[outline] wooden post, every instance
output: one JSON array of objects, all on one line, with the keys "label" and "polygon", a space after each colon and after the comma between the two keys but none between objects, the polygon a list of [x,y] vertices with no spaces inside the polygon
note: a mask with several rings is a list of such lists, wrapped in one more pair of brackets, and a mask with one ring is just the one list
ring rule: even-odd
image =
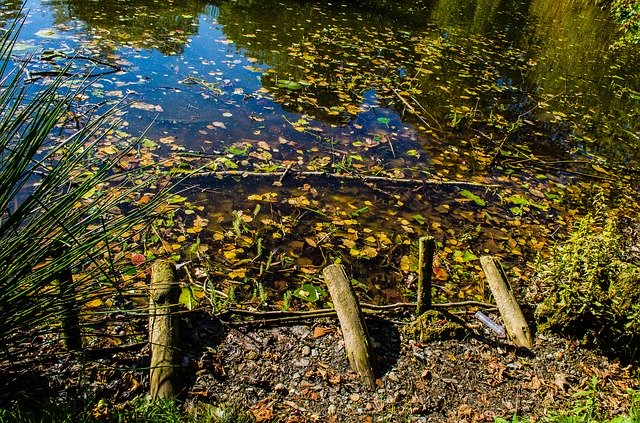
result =
[{"label": "wooden post", "polygon": [[[82,342],[79,317],[79,310],[76,298],[76,293],[71,270],[68,264],[63,263],[62,267],[53,277],[58,288],[60,305],[62,309],[61,319],[62,333],[62,338],[66,349],[72,351],[80,351],[82,348]],[[63,260],[65,254],[68,250],[67,246],[60,242],[56,242],[58,250],[52,255],[55,260]]]},{"label": "wooden post", "polygon": [[178,318],[175,313],[180,294],[175,265],[172,261],[158,260],[152,265],[152,277],[150,289],[149,318],[149,342],[151,350],[150,379],[150,395],[153,400],[160,398],[171,398],[176,396],[179,390],[179,375],[180,355],[178,333]]},{"label": "wooden post", "polygon": [[533,341],[531,331],[518,304],[516,299],[508,284],[506,278],[493,257],[489,256],[481,256],[480,262],[501,315],[503,317],[505,328],[509,337],[517,346],[529,349],[533,348]]},{"label": "wooden post", "polygon": [[339,320],[345,343],[345,349],[351,368],[363,378],[371,388],[375,387],[374,369],[372,364],[373,352],[365,323],[355,294],[343,266],[339,265],[329,265],[323,271],[324,278],[326,283]]},{"label": "wooden post", "polygon": [[418,278],[416,315],[419,316],[431,307],[432,300],[431,295],[431,281],[433,270],[433,260],[435,252],[435,239],[431,236],[419,238],[419,257]]}]

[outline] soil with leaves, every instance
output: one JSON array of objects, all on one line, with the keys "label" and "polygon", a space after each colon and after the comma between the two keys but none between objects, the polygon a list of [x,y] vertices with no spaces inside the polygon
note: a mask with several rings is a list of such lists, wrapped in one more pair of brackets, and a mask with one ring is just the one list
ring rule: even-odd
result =
[{"label": "soil with leaves", "polygon": [[[228,327],[202,313],[185,319],[181,332],[187,344],[180,373],[186,383],[186,409],[193,415],[222,415],[219,406],[231,403],[240,405],[258,422],[347,422],[383,421],[388,422],[493,421],[497,417],[524,416],[533,420],[563,413],[570,415],[592,416],[593,420],[628,413],[633,400],[638,401],[638,380],[634,368],[606,358],[563,338],[538,334],[532,352],[516,350],[464,315],[461,319],[469,324],[458,339],[419,341],[409,338],[392,322],[374,319],[367,321],[373,341],[378,369],[375,389],[368,389],[349,369],[339,328],[335,319],[321,319],[306,323],[264,327]],[[97,420],[109,417],[148,390],[148,351],[146,346],[129,352],[106,353],[101,357],[60,357],[23,370],[13,393],[27,385],[33,393],[33,374],[51,375],[47,395],[51,395],[55,403],[63,403],[73,398],[106,398],[93,404],[91,412]]]}]

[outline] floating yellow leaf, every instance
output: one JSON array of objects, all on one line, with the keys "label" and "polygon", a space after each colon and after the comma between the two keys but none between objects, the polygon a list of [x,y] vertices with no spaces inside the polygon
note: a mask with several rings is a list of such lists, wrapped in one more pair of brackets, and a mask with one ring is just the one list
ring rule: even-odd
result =
[{"label": "floating yellow leaf", "polygon": [[89,300],[86,304],[85,302],[85,307],[90,308],[94,308],[99,306],[102,305],[102,300],[100,299],[95,299],[90,301]]}]

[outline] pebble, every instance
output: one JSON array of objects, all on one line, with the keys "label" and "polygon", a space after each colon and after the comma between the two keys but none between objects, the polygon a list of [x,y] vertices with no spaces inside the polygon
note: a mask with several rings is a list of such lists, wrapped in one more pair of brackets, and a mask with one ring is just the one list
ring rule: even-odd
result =
[{"label": "pebble", "polygon": [[302,353],[301,351],[302,356],[309,356],[311,353],[311,348],[308,346],[304,346],[302,349]]},{"label": "pebble", "polygon": [[349,397],[352,402],[356,402],[360,400],[360,395],[358,393],[354,393],[349,396],[351,397]]},{"label": "pebble", "polygon": [[335,415],[337,411],[337,407],[335,405],[331,404],[328,408],[328,414],[331,415]]},{"label": "pebble", "polygon": [[277,393],[286,394],[288,391],[287,387],[282,383],[278,383],[274,388],[274,389]]},{"label": "pebble", "polygon": [[308,359],[298,359],[300,360],[295,360],[293,363],[294,366],[299,367],[308,367],[311,363],[312,362]]},{"label": "pebble", "polygon": [[396,382],[396,383],[399,382],[399,379],[395,372],[389,372],[387,377],[389,381]]}]

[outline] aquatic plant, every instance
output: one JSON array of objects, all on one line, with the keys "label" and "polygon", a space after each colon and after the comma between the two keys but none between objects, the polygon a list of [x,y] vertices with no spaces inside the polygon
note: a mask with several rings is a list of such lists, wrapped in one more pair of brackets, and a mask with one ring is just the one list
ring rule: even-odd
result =
[{"label": "aquatic plant", "polygon": [[110,248],[122,242],[124,234],[141,225],[153,211],[162,196],[157,196],[141,207],[128,207],[132,197],[151,180],[140,177],[138,171],[113,172],[114,165],[123,157],[119,153],[106,160],[92,160],[94,149],[117,124],[112,121],[115,109],[108,110],[101,116],[85,117],[79,127],[70,128],[65,119],[70,114],[75,100],[87,84],[63,78],[64,68],[51,82],[36,87],[23,79],[28,61],[19,61],[16,66],[10,55],[22,23],[17,21],[0,38],[0,321],[0,361],[4,365],[17,357],[28,358],[35,339],[56,341],[57,337],[51,335],[75,325],[72,343],[75,348],[81,344],[77,315],[79,306],[107,287],[116,287],[117,271]]}]

